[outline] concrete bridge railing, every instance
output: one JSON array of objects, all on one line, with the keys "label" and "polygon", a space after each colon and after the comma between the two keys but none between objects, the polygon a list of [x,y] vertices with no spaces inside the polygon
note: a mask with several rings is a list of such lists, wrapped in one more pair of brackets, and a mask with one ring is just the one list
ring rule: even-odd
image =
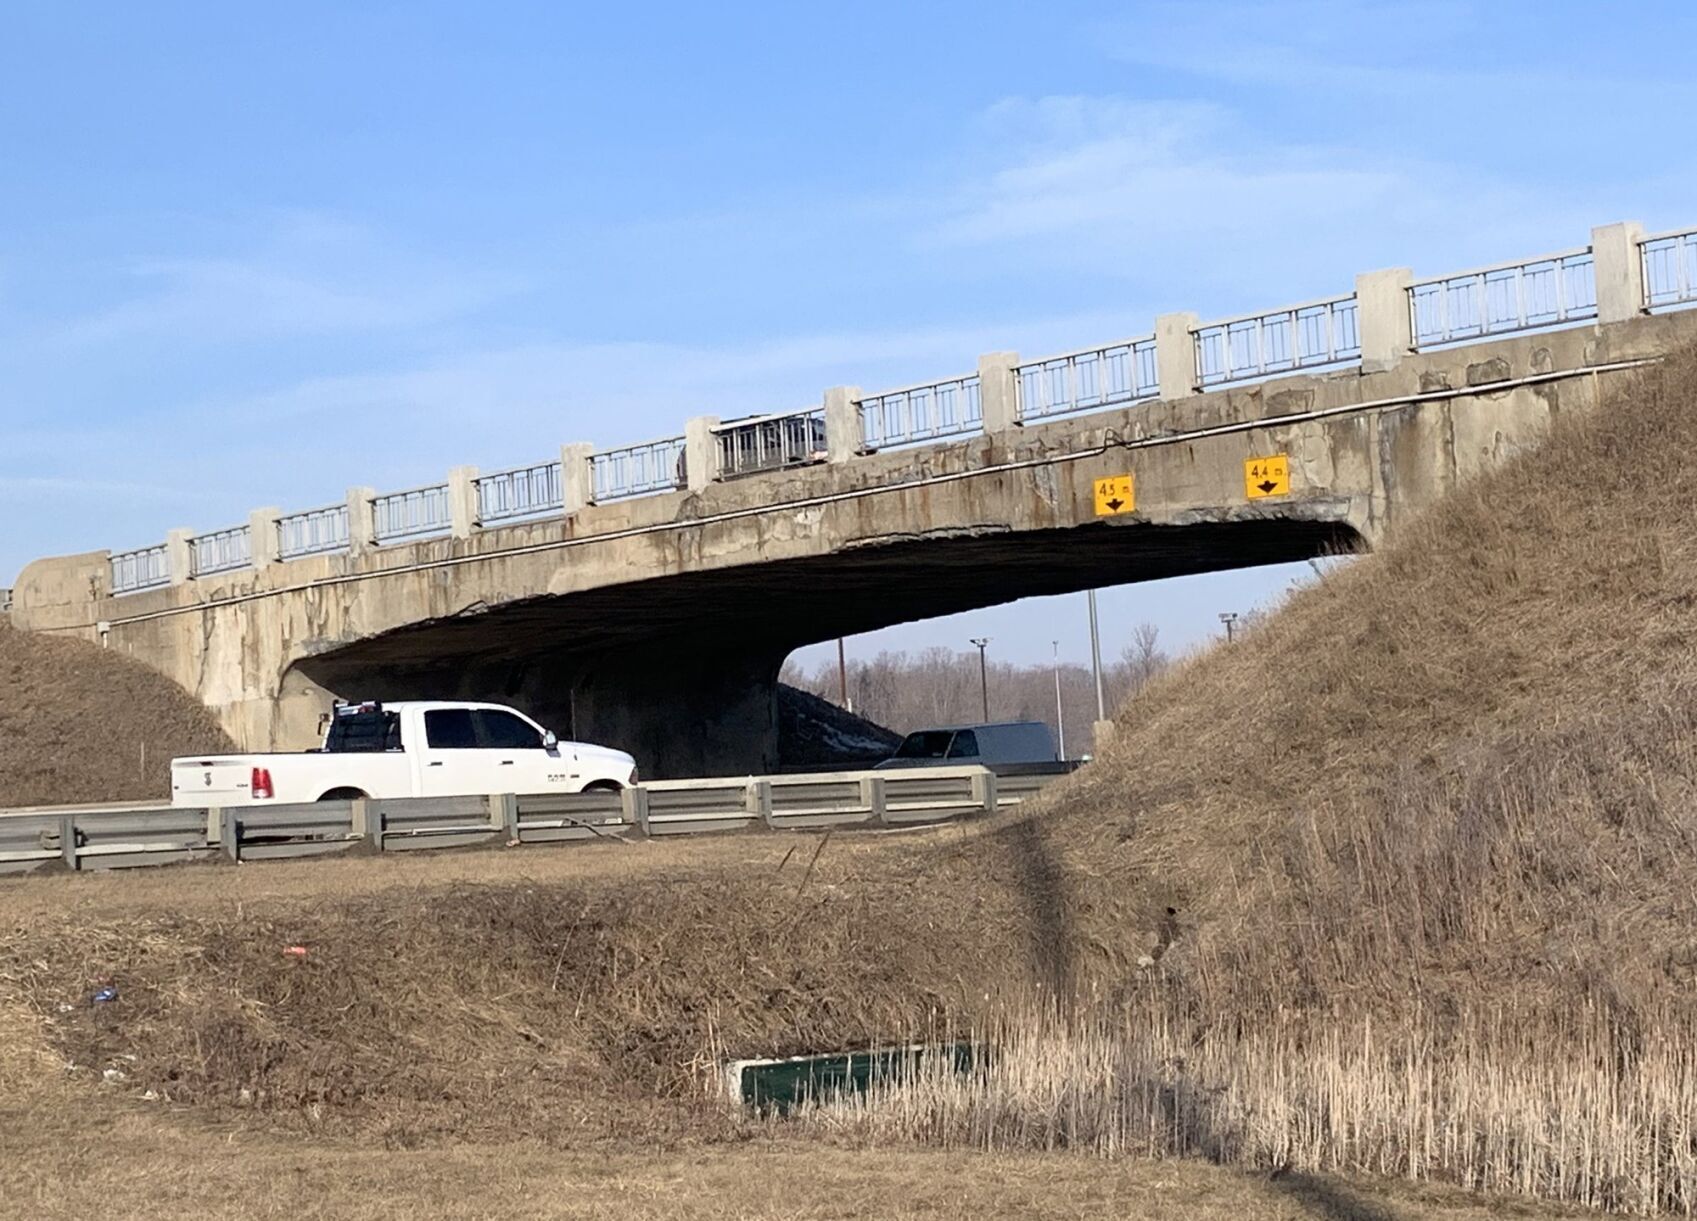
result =
[{"label": "concrete bridge railing", "polygon": [[1636,223],[1596,227],[1586,247],[1419,280],[1405,267],[1359,275],[1353,292],[1302,304],[1206,322],[1187,312],[1162,315],[1151,334],[1028,361],[1009,351],[984,355],[975,371],[868,395],[851,386],[827,390],[819,407],[737,420],[691,419],[680,435],[602,451],[581,443],[564,445],[557,458],[484,475],[472,467],[456,467],[443,482],[390,493],[355,487],[343,503],[285,515],[276,509],[256,509],[247,523],[205,533],[175,530],[162,543],[109,555],[108,594],[120,595],[332,552],[355,552],[434,536],[467,537],[484,527],[577,512],[592,505],[706,486],[748,474],[818,463],[846,463],[879,450],[915,446],[1072,415],[1190,394],[1288,374],[1358,365],[1367,373],[1390,369],[1408,354],[1520,332],[1591,322],[1606,323],[1697,303],[1697,228],[1646,236]]}]

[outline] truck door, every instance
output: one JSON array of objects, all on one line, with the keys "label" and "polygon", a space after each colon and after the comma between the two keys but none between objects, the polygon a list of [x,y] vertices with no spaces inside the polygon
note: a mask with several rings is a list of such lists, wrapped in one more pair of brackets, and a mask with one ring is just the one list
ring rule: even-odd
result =
[{"label": "truck door", "polygon": [[542,733],[511,712],[493,709],[448,708],[427,710],[424,714],[425,749],[420,758],[420,796],[432,796],[546,792],[562,787],[544,780],[550,764],[558,762],[543,747]]}]

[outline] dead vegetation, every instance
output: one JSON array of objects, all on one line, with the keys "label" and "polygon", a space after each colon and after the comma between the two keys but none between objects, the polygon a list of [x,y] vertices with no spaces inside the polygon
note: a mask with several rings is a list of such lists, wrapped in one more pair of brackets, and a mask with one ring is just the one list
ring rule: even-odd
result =
[{"label": "dead vegetation", "polygon": [[[104,911],[42,896],[85,879],[22,882],[1,902],[0,1007],[22,1044],[150,1087],[212,1116],[408,1145],[521,1133],[542,1141],[736,1129],[700,1099],[701,1067],[717,1056],[839,1048],[953,1024],[996,1030],[1007,1065],[1034,1047],[1030,1081],[983,1095],[890,1099],[858,1131],[975,1144],[1190,1153],[1292,1173],[1336,1167],[1445,1179],[1634,1210],[1693,1208],[1691,1041],[1697,1030],[1697,711],[1697,549],[1686,508],[1697,496],[1697,357],[1687,355],[1619,390],[1594,418],[1562,421],[1550,445],[1461,490],[1385,551],[1338,570],[1239,641],[1166,675],[1122,713],[1120,743],[1026,816],[963,833],[830,846],[811,879],[779,861],[782,841],[700,855],[667,845],[629,875],[438,882],[411,871],[384,892],[334,893],[340,863],[275,867],[316,873],[325,892],[266,896],[263,870],[242,871],[249,897]],[[1038,994],[1059,1024],[996,1025],[997,999]],[[85,1003],[90,983],[110,975],[124,998],[109,1009]],[[185,894],[212,870],[179,871]]]},{"label": "dead vegetation", "polygon": [[0,619],[0,788],[0,807],[84,801],[160,800],[169,794],[169,761],[173,755],[231,748],[228,739],[203,705],[166,678],[127,657],[81,640],[13,631]]}]

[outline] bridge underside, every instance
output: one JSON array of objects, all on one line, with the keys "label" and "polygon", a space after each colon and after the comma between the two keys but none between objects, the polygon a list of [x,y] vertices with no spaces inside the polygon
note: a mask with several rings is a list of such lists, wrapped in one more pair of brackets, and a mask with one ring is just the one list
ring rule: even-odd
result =
[{"label": "bridge underside", "polygon": [[785,657],[802,645],[1029,597],[1311,558],[1360,548],[1356,531],[1339,522],[1280,518],[1158,526],[1101,522],[1073,528],[1021,532],[985,530],[887,540],[812,557],[683,574],[489,606],[474,602],[455,615],[394,631],[300,661],[294,669],[317,688],[348,697],[493,699],[514,703],[564,735],[629,748],[649,777],[753,773],[777,767],[776,679]]}]

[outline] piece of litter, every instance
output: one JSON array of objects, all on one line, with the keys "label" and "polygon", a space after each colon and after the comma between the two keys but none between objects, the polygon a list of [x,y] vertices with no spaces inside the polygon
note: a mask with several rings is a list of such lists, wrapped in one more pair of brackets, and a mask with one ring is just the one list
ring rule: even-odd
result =
[{"label": "piece of litter", "polygon": [[118,990],[114,987],[109,985],[100,988],[91,995],[91,1003],[96,1004],[112,1002],[118,999]]},{"label": "piece of litter", "polygon": [[64,1014],[72,1012],[74,1007],[70,1004],[65,1002],[60,1002],[56,1008],[58,1013]]},{"label": "piece of litter", "polygon": [[120,1082],[126,1079],[126,1075],[122,1070],[115,1068],[107,1068],[102,1072],[102,1077],[105,1082],[112,1083]]},{"label": "piece of litter", "polygon": [[159,1096],[154,1090],[150,1089],[142,1094],[142,1099],[146,1101],[159,1101]]},{"label": "piece of litter", "polygon": [[306,947],[301,945],[291,945],[284,948],[282,952],[285,956],[300,958],[304,958],[308,955],[308,951]]}]

